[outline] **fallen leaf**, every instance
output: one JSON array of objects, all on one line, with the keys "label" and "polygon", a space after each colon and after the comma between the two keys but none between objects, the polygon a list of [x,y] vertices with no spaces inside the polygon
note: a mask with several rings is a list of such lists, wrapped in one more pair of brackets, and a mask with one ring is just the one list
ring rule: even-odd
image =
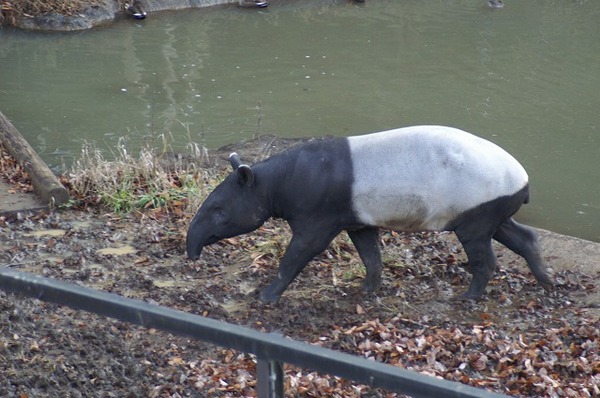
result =
[{"label": "fallen leaf", "polygon": [[485,369],[487,366],[488,361],[488,357],[484,354],[480,354],[475,360],[471,362],[471,367],[476,370],[480,371]]},{"label": "fallen leaf", "polygon": [[150,260],[147,256],[143,256],[141,257],[140,257],[135,260],[134,259],[134,264],[138,265],[143,264],[149,263],[150,261]]},{"label": "fallen leaf", "polygon": [[169,365],[175,366],[176,365],[182,365],[184,362],[182,358],[178,357],[173,357],[168,361]]}]

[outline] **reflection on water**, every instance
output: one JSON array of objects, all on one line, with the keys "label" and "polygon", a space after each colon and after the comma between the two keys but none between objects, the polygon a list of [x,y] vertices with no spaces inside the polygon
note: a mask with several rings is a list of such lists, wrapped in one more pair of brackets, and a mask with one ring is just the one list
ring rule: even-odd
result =
[{"label": "reflection on water", "polygon": [[362,7],[347,1],[274,0],[269,8],[258,11],[227,7],[156,13],[141,22],[126,20],[92,31],[66,34],[37,33],[0,30],[0,108],[48,162],[57,167],[79,153],[83,139],[112,151],[120,137],[126,137],[132,150],[145,142],[160,146],[165,139],[178,150],[191,141],[214,147],[263,133],[287,136],[349,135],[414,124],[445,124],[464,128],[495,141],[513,153],[526,167],[532,179],[532,203],[519,215],[522,220],[535,225],[600,241],[600,174],[598,170],[600,79],[600,2],[551,0],[511,1],[501,10],[489,9],[486,1],[456,0],[395,1],[372,0]]}]

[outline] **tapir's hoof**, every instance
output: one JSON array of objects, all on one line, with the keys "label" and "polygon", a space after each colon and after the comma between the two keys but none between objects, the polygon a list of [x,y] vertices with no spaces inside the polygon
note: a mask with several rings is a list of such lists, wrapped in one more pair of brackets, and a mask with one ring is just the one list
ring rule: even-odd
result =
[{"label": "tapir's hoof", "polygon": [[546,292],[553,292],[556,290],[556,286],[554,283],[542,282],[538,282]]},{"label": "tapir's hoof", "polygon": [[373,285],[365,283],[363,283],[362,288],[364,293],[374,293],[378,290],[379,290],[380,285]]},{"label": "tapir's hoof", "polygon": [[381,284],[381,281],[369,282],[365,281],[362,285],[362,290],[367,293],[372,293],[376,291],[380,288]]},{"label": "tapir's hoof", "polygon": [[463,294],[456,295],[450,298],[450,301],[458,302],[459,301],[477,301],[482,299],[483,298],[483,294],[479,294],[467,291],[468,292],[461,293]]},{"label": "tapir's hoof", "polygon": [[541,275],[536,275],[539,284],[540,284],[547,290],[553,290],[556,284],[556,275],[553,269],[547,267]]},{"label": "tapir's hoof", "polygon": [[280,296],[269,292],[267,288],[261,292],[259,297],[261,301],[267,304],[275,304],[279,300]]}]

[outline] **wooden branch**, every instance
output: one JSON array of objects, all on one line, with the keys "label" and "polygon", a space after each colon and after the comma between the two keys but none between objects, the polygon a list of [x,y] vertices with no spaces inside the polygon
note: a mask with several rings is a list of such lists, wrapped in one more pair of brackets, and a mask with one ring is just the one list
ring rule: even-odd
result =
[{"label": "wooden branch", "polygon": [[69,199],[68,192],[51,170],[9,120],[0,111],[0,140],[10,155],[26,170],[30,177],[34,188],[37,193],[45,203],[55,206],[65,203]]}]

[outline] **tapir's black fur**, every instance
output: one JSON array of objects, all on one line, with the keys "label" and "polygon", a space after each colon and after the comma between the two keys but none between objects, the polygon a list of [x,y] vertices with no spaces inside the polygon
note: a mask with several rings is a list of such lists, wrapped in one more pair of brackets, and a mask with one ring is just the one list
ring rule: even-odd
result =
[{"label": "tapir's black fur", "polygon": [[[348,141],[345,137],[313,141],[290,149],[252,166],[243,165],[234,153],[231,158],[234,171],[211,193],[190,224],[187,237],[188,258],[197,259],[203,247],[222,239],[253,231],[271,217],[284,218],[294,233],[280,264],[277,277],[261,294],[261,300],[275,302],[291,282],[313,257],[325,250],[333,238],[346,229],[366,268],[366,276],[363,287],[368,291],[375,291],[381,283],[382,266],[377,226],[365,225],[359,221],[352,206],[353,175],[351,153]],[[550,286],[552,282],[543,262],[535,234],[532,230],[515,222],[511,217],[529,198],[528,183],[519,191],[506,197],[500,197],[472,208],[449,222],[443,229],[454,231],[463,245],[474,277],[464,297],[473,298],[482,294],[495,269],[496,261],[491,244],[492,237],[525,258],[537,279],[545,286]]]},{"label": "tapir's black fur", "polygon": [[[188,256],[193,259],[198,258],[202,247],[222,239],[252,231],[260,226],[270,217],[286,219],[292,230],[294,236],[281,262],[277,280],[263,292],[262,297],[265,301],[275,301],[310,259],[324,250],[335,236],[346,228],[357,245],[364,246],[362,236],[369,237],[371,248],[363,249],[376,253],[379,259],[379,249],[376,242],[377,230],[373,229],[369,232],[351,232],[362,227],[356,219],[351,207],[352,169],[346,166],[352,163],[349,158],[350,154],[347,141],[341,138],[327,140],[317,140],[288,150],[253,166],[254,181],[249,185],[238,167],[209,197],[193,220],[188,231],[187,246]],[[211,214],[218,216],[223,209],[213,204],[214,199],[229,201],[240,197],[240,193],[248,200],[249,196],[259,195],[262,204],[252,208],[261,209],[256,213],[245,211],[241,214],[231,216],[231,222],[238,220],[250,227],[241,229],[231,228],[231,224],[222,229],[218,220],[209,220]],[[369,290],[373,290],[379,285],[381,265],[375,264],[371,267],[367,266],[367,280],[373,280]],[[200,232],[207,225],[213,225],[211,233],[205,237],[206,232]],[[231,184],[238,192],[227,192]],[[374,263],[369,257],[367,263]],[[235,180],[234,184],[226,180]],[[334,219],[330,214],[337,214]]]}]

